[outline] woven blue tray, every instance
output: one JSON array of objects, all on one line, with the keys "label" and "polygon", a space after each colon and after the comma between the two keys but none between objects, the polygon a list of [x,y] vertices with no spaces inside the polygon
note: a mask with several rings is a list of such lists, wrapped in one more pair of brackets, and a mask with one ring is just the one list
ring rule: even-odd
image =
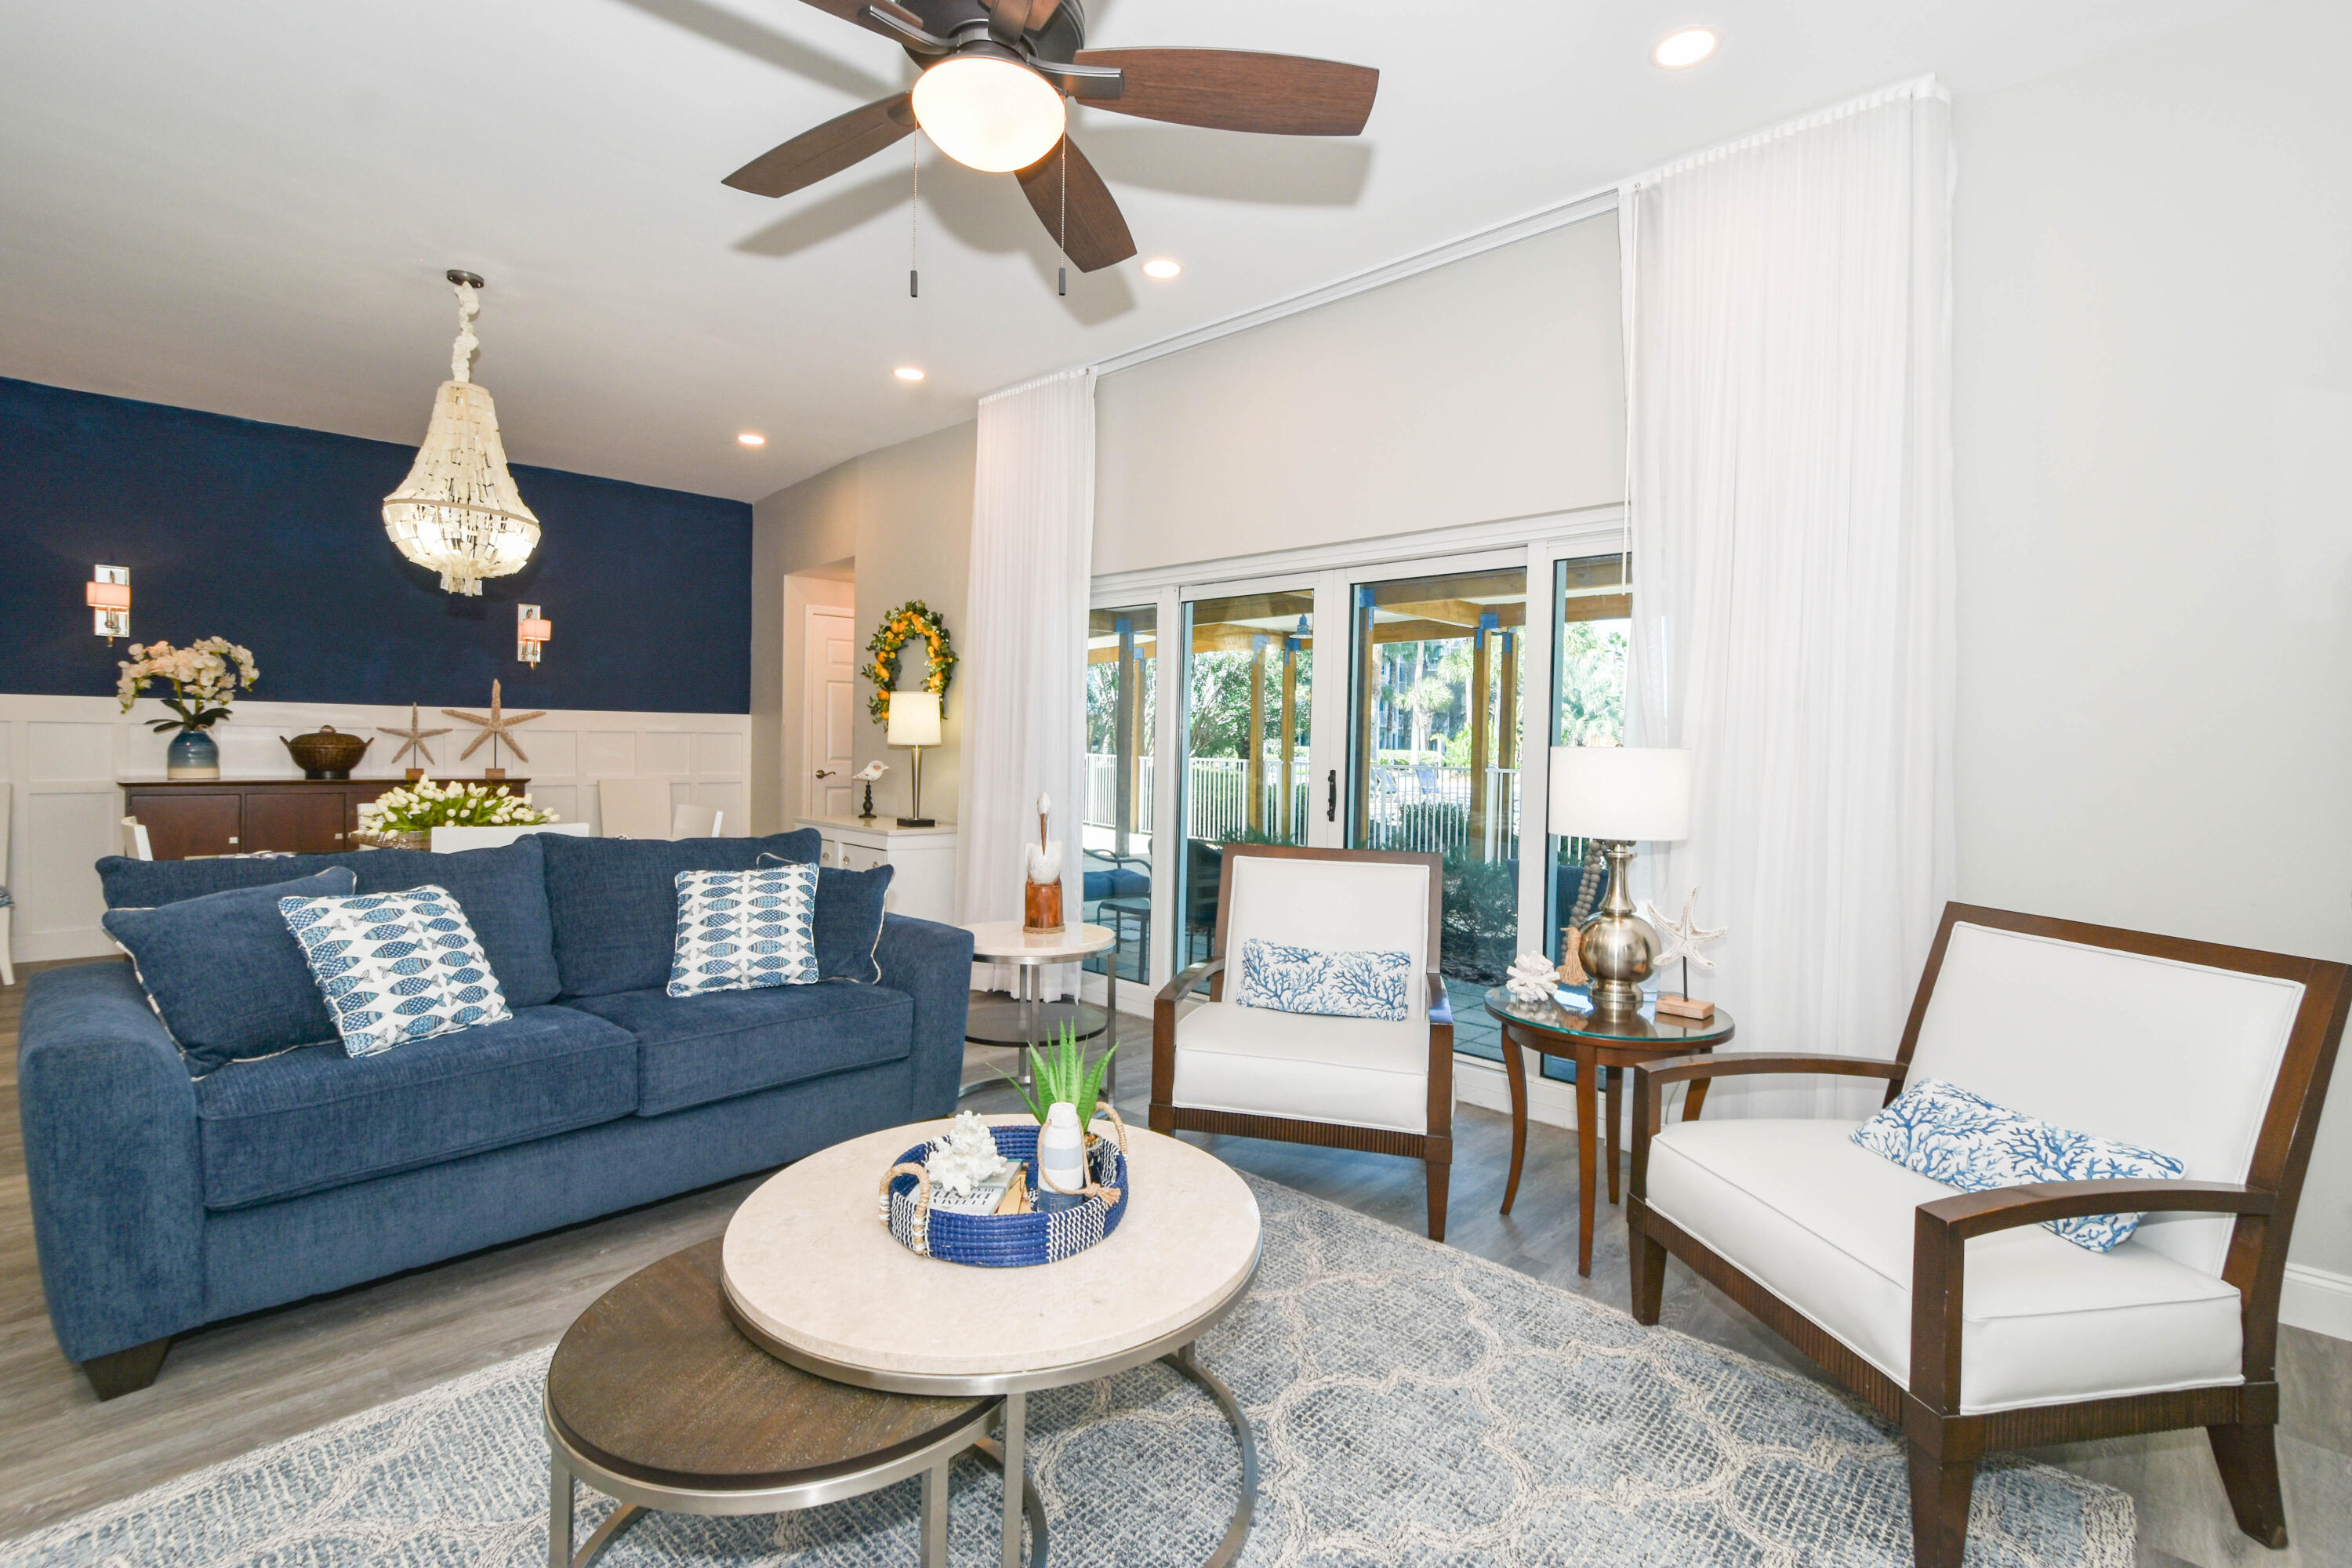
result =
[{"label": "woven blue tray", "polygon": [[1129,1171],[1124,1151],[1125,1128],[1107,1105],[1104,1109],[1117,1131],[1117,1141],[1090,1134],[1087,1142],[1091,1185],[1087,1196],[1043,1192],[1036,1175],[1036,1125],[990,1128],[1001,1156],[1024,1163],[1036,1211],[1024,1215],[971,1215],[929,1211],[927,1177],[918,1173],[935,1145],[928,1142],[903,1153],[881,1186],[881,1221],[900,1243],[919,1254],[971,1266],[1004,1268],[1034,1266],[1076,1256],[1115,1231],[1127,1207]]}]

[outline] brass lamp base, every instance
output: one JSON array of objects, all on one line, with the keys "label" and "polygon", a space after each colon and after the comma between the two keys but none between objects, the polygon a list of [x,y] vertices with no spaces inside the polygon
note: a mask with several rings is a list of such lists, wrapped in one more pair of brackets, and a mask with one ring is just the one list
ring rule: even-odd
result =
[{"label": "brass lamp base", "polygon": [[1609,887],[1603,904],[1579,929],[1577,957],[1596,1014],[1622,1016],[1637,1013],[1643,1004],[1642,983],[1651,976],[1661,944],[1655,931],[1635,913],[1628,888],[1630,867],[1636,849],[1632,841],[1606,840],[1600,845],[1609,863]]}]

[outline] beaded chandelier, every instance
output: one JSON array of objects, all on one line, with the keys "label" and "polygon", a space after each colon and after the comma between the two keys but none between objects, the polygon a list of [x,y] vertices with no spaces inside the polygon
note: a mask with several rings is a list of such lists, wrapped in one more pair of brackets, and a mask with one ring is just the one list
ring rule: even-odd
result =
[{"label": "beaded chandelier", "polygon": [[461,329],[453,347],[450,378],[438,388],[427,432],[409,475],[383,503],[386,531],[406,560],[440,574],[440,586],[449,593],[479,595],[481,578],[511,574],[525,565],[541,535],[538,521],[520,498],[509,470],[490,395],[470,380],[470,361],[479,342],[472,329],[483,279],[471,273],[453,269],[446,275],[457,296]]}]

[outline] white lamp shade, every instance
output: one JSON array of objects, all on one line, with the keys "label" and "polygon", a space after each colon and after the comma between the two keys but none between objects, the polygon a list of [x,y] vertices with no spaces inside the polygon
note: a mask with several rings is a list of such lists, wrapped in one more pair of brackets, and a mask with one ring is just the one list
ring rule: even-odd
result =
[{"label": "white lamp shade", "polygon": [[1549,752],[1549,832],[1555,835],[1613,840],[1676,841],[1688,837],[1691,785],[1690,752],[1681,749],[1608,747],[1553,747]]},{"label": "white lamp shade", "polygon": [[941,742],[941,711],[940,695],[922,689],[894,689],[889,694],[887,731],[887,743],[896,746],[935,746]]}]

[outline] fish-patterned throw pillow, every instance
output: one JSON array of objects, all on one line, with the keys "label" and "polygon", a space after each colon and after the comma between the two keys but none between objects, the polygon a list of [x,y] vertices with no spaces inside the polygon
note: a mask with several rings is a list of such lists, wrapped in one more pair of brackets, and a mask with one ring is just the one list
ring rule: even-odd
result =
[{"label": "fish-patterned throw pillow", "polygon": [[[2046,1182],[2116,1178],[2180,1179],[2186,1173],[2182,1162],[2159,1152],[2066,1129],[2011,1110],[1942,1079],[1927,1079],[1908,1089],[1853,1134],[1855,1143],[1931,1179],[1969,1193]],[[2088,1250],[2106,1252],[2128,1239],[2143,1216],[2138,1212],[2077,1216],[2047,1223],[2044,1227]]]},{"label": "fish-patterned throw pillow", "polygon": [[1240,1005],[1288,1012],[1397,1022],[1409,1017],[1409,988],[1413,975],[1413,955],[1404,951],[1328,951],[1280,944],[1251,937],[1244,941],[1237,1000]]},{"label": "fish-patterned throw pillow", "polygon": [[397,1045],[508,1019],[511,1015],[470,922],[456,899],[439,886],[427,885],[402,891],[348,897],[288,897],[278,900],[278,910],[299,946],[350,1057],[376,1055]]},{"label": "fish-patterned throw pillow", "polygon": [[795,864],[751,870],[692,870],[677,873],[677,918],[674,963],[667,991],[673,998],[768,986],[814,984],[821,978],[814,941],[814,912],[819,867]]}]

